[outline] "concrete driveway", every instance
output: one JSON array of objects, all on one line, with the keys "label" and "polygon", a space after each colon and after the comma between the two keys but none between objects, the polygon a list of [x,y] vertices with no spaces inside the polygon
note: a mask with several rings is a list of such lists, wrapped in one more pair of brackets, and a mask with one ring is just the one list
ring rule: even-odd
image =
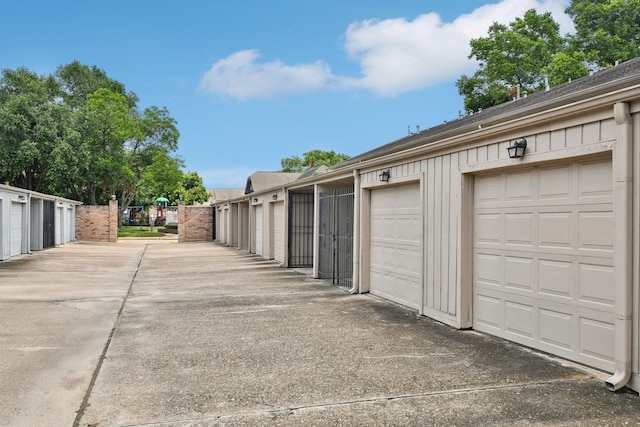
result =
[{"label": "concrete driveway", "polygon": [[458,331],[421,317],[412,311],[368,295],[350,295],[328,283],[213,243],[183,243],[137,240],[107,244],[85,243],[72,244],[0,263],[0,426],[335,426],[566,425],[573,426],[640,425],[640,397],[626,390],[615,394],[606,390],[599,373],[582,370],[512,344],[470,331]]}]

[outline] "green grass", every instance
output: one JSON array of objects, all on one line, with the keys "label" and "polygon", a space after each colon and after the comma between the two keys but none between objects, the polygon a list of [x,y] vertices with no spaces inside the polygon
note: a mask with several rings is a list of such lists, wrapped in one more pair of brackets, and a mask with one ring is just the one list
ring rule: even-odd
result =
[{"label": "green grass", "polygon": [[164,233],[157,232],[160,227],[146,226],[127,226],[123,225],[118,233],[118,237],[160,237],[164,236]]}]

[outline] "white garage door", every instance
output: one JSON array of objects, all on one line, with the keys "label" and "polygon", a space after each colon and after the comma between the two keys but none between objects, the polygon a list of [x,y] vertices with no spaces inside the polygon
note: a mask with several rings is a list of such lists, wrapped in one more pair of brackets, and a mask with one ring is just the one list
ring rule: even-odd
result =
[{"label": "white garage door", "polygon": [[613,371],[614,325],[614,282],[613,263],[614,229],[611,160],[577,163],[476,177],[474,188],[474,246],[473,317],[475,329],[605,370]]},{"label": "white garage door", "polygon": [[273,203],[273,235],[274,259],[284,264],[285,252],[284,248],[285,244],[285,215],[284,202]]},{"label": "white garage door", "polygon": [[12,203],[11,206],[10,237],[10,256],[18,255],[22,253],[23,219],[23,203]]},{"label": "white garage door", "polygon": [[60,245],[64,243],[63,241],[64,231],[64,210],[62,207],[58,207],[57,209],[56,228],[56,245]]},{"label": "white garage door", "polygon": [[255,230],[256,228],[255,244],[256,242],[256,254],[261,255],[263,254],[263,209],[262,205],[255,206],[256,225]]},{"label": "white garage door", "polygon": [[371,242],[370,257],[371,261],[370,276],[370,292],[398,303],[416,309],[420,309],[422,298],[422,269],[421,254],[423,229],[421,220],[420,191],[419,184],[376,189],[371,191]]},{"label": "white garage door", "polygon": [[68,208],[66,211],[66,217],[65,215],[66,220],[65,233],[65,243],[68,243],[72,241],[74,236],[72,235],[74,218],[73,211],[72,209]]}]

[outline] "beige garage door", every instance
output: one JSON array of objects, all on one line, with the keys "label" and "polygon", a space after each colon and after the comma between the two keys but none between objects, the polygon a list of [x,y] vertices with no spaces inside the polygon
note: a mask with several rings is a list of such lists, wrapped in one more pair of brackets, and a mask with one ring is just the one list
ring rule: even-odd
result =
[{"label": "beige garage door", "polygon": [[474,247],[473,316],[475,329],[605,370],[613,371],[614,325],[614,285],[613,262],[614,229],[611,160],[580,162],[476,177],[474,188]]},{"label": "beige garage door", "polygon": [[419,184],[376,189],[371,191],[371,205],[370,292],[374,294],[406,306],[416,309],[420,309],[422,297],[422,228]]},{"label": "beige garage door", "polygon": [[23,219],[23,203],[11,203],[10,232],[10,256],[18,255],[22,253]]},{"label": "beige garage door", "polygon": [[263,254],[263,209],[262,205],[257,205],[255,208],[255,246],[255,252],[258,256]]},{"label": "beige garage door", "polygon": [[273,204],[273,237],[274,259],[279,262],[284,263],[285,252],[284,248],[285,236],[285,215],[284,202],[278,202]]}]

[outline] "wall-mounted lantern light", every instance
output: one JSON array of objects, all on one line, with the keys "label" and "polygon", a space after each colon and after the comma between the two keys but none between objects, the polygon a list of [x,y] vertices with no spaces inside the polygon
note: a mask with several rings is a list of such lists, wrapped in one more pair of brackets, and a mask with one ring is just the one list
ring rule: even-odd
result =
[{"label": "wall-mounted lantern light", "polygon": [[256,198],[254,198],[253,201],[254,204],[258,202],[258,199]]},{"label": "wall-mounted lantern light", "polygon": [[388,182],[390,178],[390,171],[388,168],[387,170],[383,170],[379,175],[379,180],[382,182]]},{"label": "wall-mounted lantern light", "polygon": [[527,146],[527,142],[524,138],[522,139],[514,142],[511,146],[507,147],[508,153],[510,158],[519,158],[524,157],[525,151]]},{"label": "wall-mounted lantern light", "polygon": [[21,194],[18,196],[19,200],[25,200],[26,197],[23,195]]},{"label": "wall-mounted lantern light", "polygon": [[116,196],[114,193],[111,197],[111,199],[115,201],[116,200]]},{"label": "wall-mounted lantern light", "polygon": [[278,199],[278,194],[276,193],[275,192],[272,196],[272,200],[274,200],[274,201]]}]

